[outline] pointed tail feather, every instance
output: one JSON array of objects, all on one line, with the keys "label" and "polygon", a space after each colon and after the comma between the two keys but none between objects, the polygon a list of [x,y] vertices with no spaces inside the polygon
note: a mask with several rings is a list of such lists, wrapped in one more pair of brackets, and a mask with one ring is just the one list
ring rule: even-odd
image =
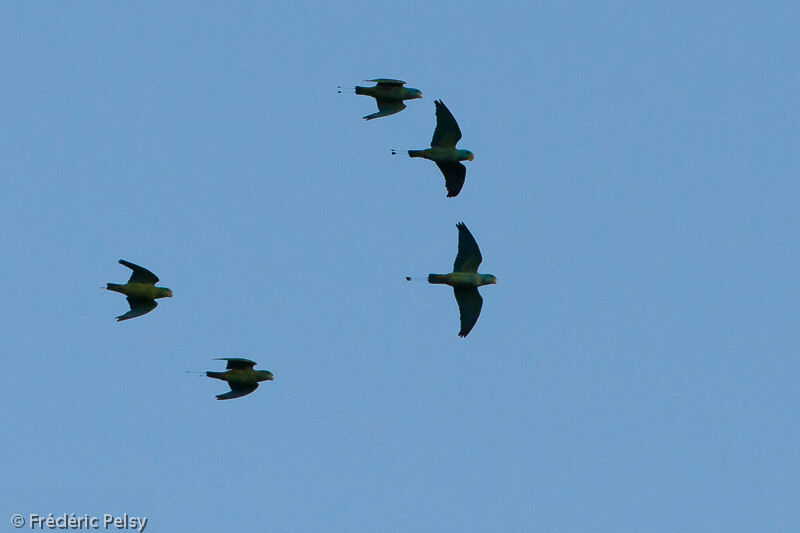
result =
[{"label": "pointed tail feather", "polygon": [[428,282],[432,284],[447,284],[447,275],[435,274],[429,274],[428,277]]},{"label": "pointed tail feather", "polygon": [[123,285],[114,283],[107,283],[106,289],[112,291],[119,292],[124,294],[124,291],[120,289],[124,286]]}]

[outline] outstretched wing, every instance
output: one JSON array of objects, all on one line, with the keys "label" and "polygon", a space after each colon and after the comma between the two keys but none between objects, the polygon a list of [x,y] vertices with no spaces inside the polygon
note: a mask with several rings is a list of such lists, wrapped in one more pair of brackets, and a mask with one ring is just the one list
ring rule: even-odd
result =
[{"label": "outstretched wing", "polygon": [[215,360],[223,360],[227,361],[226,369],[252,369],[257,363],[251,360],[244,358],[218,358]]},{"label": "outstretched wing", "polygon": [[144,299],[128,297],[126,298],[130,306],[130,311],[115,318],[118,321],[126,320],[146,314],[156,308],[158,304],[154,299]]},{"label": "outstretched wing", "polygon": [[454,264],[454,272],[476,272],[482,260],[482,256],[476,241],[464,223],[460,222],[457,226],[459,232],[458,251]]},{"label": "outstretched wing", "polygon": [[435,101],[437,122],[431,143],[431,147],[440,147],[453,149],[462,136],[460,129],[453,115],[440,99]]},{"label": "outstretched wing", "polygon": [[378,78],[376,79],[364,80],[366,81],[375,82],[379,86],[402,87],[407,82],[400,80],[385,78]]},{"label": "outstretched wing", "polygon": [[366,120],[369,120],[398,113],[407,107],[402,101],[388,101],[376,99],[379,112],[362,117]]},{"label": "outstretched wing", "polygon": [[446,183],[447,197],[453,197],[457,196],[463,187],[465,181],[466,167],[462,164],[458,162],[436,162],[436,164],[444,176]]},{"label": "outstretched wing", "polygon": [[159,282],[159,278],[150,271],[140,266],[122,259],[120,259],[119,263],[129,268],[133,271],[128,283],[142,283],[153,284]]},{"label": "outstretched wing", "polygon": [[483,300],[477,288],[454,288],[454,293],[459,307],[461,327],[459,334],[460,337],[466,337],[474,326],[478,319],[482,308]]},{"label": "outstretched wing", "polygon": [[216,396],[217,400],[226,400],[241,397],[251,393],[258,388],[258,383],[246,384],[237,384],[229,383],[231,390],[230,392],[222,394]]}]

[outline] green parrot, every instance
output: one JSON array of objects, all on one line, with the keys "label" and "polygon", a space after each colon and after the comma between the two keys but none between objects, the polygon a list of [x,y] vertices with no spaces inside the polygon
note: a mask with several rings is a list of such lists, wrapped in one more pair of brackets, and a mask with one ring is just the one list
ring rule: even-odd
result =
[{"label": "green parrot", "polygon": [[257,363],[251,360],[243,358],[218,358],[215,360],[227,360],[227,372],[219,372],[207,371],[206,376],[227,381],[231,389],[228,393],[222,394],[215,396],[219,400],[226,400],[241,397],[251,393],[258,387],[258,383],[264,381],[270,381],[274,380],[274,376],[272,372],[265,370],[254,370],[254,367]]},{"label": "green parrot", "polygon": [[440,99],[435,101],[437,122],[430,148],[423,150],[407,150],[410,157],[421,157],[435,162],[444,176],[446,181],[447,197],[454,197],[458,195],[465,183],[466,168],[460,161],[468,160],[473,161],[474,155],[471,151],[456,149],[456,145],[463,135],[453,115]]},{"label": "green parrot", "polygon": [[355,86],[355,93],[358,95],[367,95],[375,98],[377,102],[378,112],[362,117],[366,120],[371,120],[377,118],[394,114],[399,112],[407,107],[402,101],[424,97],[419,89],[411,88],[404,88],[406,81],[383,78],[379,78],[365,81],[376,82],[377,86],[367,87]]},{"label": "green parrot", "polygon": [[459,309],[461,326],[459,337],[466,337],[477,322],[484,301],[478,291],[478,287],[497,283],[497,278],[490,274],[480,274],[476,271],[482,260],[481,252],[474,238],[464,223],[457,223],[459,234],[458,251],[451,274],[429,274],[428,282],[432,284],[446,284],[452,286]]},{"label": "green parrot", "polygon": [[118,292],[127,296],[127,300],[131,308],[129,312],[115,318],[119,321],[126,320],[146,314],[156,308],[157,304],[155,299],[174,296],[171,289],[160,287],[156,287],[155,283],[159,282],[159,278],[150,271],[142,267],[124,260],[120,258],[119,263],[129,268],[133,271],[129,280],[126,284],[107,283],[107,290]]}]

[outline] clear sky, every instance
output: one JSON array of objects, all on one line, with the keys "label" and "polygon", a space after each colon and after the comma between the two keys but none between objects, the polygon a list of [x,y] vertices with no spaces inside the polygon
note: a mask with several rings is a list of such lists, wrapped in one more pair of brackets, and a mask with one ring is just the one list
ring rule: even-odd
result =
[{"label": "clear sky", "polygon": [[[0,9],[0,238],[3,309],[0,507],[6,531],[12,514],[145,515],[151,532],[350,531],[787,531],[800,529],[799,377],[800,71],[797,3],[344,2],[327,7],[301,2],[6,2]],[[465,221],[484,253],[480,271],[497,275],[499,284],[483,288],[484,311],[470,336],[460,339],[457,305],[449,287],[405,282],[404,276],[450,271],[457,249],[456,223]],[[390,155],[390,149],[427,148],[435,123],[433,99],[443,99],[461,125],[462,147],[476,153],[460,196],[446,200],[443,178],[432,162]],[[100,288],[129,278],[120,257],[152,269],[175,294],[147,316],[116,324],[114,317],[128,310],[124,297]],[[401,78],[425,94],[400,114],[366,123],[360,117],[376,110],[373,99],[335,90],[374,77]],[[187,372],[223,369],[222,355],[249,357],[276,376],[248,397],[219,403],[225,383]]]}]

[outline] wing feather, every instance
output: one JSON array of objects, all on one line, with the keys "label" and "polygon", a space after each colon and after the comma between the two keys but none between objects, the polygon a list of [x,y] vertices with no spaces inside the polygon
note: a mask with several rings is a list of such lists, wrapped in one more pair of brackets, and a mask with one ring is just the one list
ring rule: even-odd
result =
[{"label": "wing feather", "polygon": [[478,319],[482,308],[483,300],[477,288],[454,288],[454,293],[459,307],[461,327],[459,334],[460,337],[466,337],[474,326]]},{"label": "wing feather", "polygon": [[386,78],[378,78],[376,79],[364,80],[367,81],[374,82],[378,84],[378,86],[384,86],[401,87],[407,83],[401,80],[392,79]]},{"label": "wing feather", "polygon": [[465,182],[466,168],[462,163],[456,162],[436,162],[437,167],[439,168],[445,178],[447,193],[447,197],[454,197],[459,194]]},{"label": "wing feather", "polygon": [[454,272],[476,272],[482,260],[482,256],[477,243],[471,233],[463,222],[458,222],[457,227],[459,232],[458,251],[454,264]]},{"label": "wing feather", "polygon": [[128,283],[140,283],[153,284],[159,282],[159,278],[152,272],[145,268],[122,259],[120,259],[119,263],[129,268],[133,271],[129,280]]},{"label": "wing feather", "polygon": [[238,358],[232,357],[230,358],[216,358],[216,360],[223,360],[227,361],[226,369],[252,369],[257,363],[251,360],[244,358]]},{"label": "wing feather", "polygon": [[437,122],[431,143],[431,147],[438,147],[454,149],[457,143],[462,137],[461,131],[453,115],[441,100],[435,100]]},{"label": "wing feather", "polygon": [[218,395],[215,397],[219,400],[226,400],[241,397],[251,393],[258,388],[258,383],[247,384],[229,383],[231,390],[230,392]]},{"label": "wing feather", "polygon": [[130,306],[130,311],[120,316],[116,317],[117,321],[122,321],[137,317],[148,313],[157,307],[157,302],[152,299],[145,299],[126,297],[127,300]]},{"label": "wing feather", "polygon": [[371,120],[377,118],[395,114],[406,108],[406,105],[401,101],[389,101],[376,99],[379,111],[378,112],[362,117],[366,120]]}]

